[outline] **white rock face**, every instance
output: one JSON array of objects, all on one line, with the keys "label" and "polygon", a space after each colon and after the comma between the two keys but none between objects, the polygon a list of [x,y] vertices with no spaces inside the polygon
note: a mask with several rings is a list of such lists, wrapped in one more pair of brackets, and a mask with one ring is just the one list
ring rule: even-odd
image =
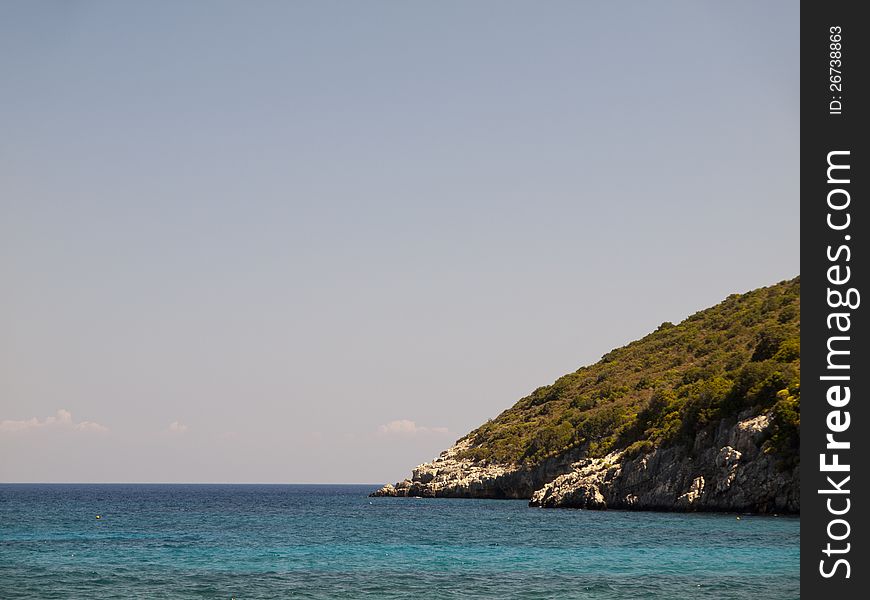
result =
[{"label": "white rock face", "polygon": [[[761,512],[799,512],[799,477],[797,468],[786,471],[779,470],[775,458],[764,453],[761,448],[771,421],[766,414],[741,421],[729,427],[721,424],[713,439],[702,439],[691,451],[678,447],[656,449],[648,454],[610,466],[614,461],[613,456],[576,465],[572,472],[555,479],[532,496],[531,505],[549,507],[649,509],[672,510],[707,510]],[[593,488],[603,496],[603,504],[592,492]]]},{"label": "white rock face", "polygon": [[700,434],[691,450],[683,447],[658,448],[647,454],[628,459],[619,450],[603,458],[587,458],[585,446],[534,465],[519,466],[476,462],[458,458],[459,453],[471,446],[470,440],[462,440],[431,462],[418,466],[410,479],[378,489],[372,496],[462,497],[485,498],[530,498],[531,506],[599,509],[708,510],[721,511],[798,513],[800,509],[798,468],[781,471],[774,456],[766,455],[760,448],[767,436],[770,419],[768,415],[759,415],[729,424],[724,420],[713,434]]},{"label": "white rock face", "polygon": [[697,476],[692,482],[689,488],[685,493],[678,496],[676,502],[678,506],[692,506],[700,499],[704,491],[705,481],[703,476]]},{"label": "white rock face", "polygon": [[476,462],[466,458],[458,458],[461,452],[471,447],[470,440],[461,440],[434,460],[417,466],[413,471],[410,479],[380,488],[371,496],[451,497],[528,499],[533,492],[558,475],[570,470],[572,460],[576,459],[576,453],[571,453],[530,466],[508,465],[504,464]]}]

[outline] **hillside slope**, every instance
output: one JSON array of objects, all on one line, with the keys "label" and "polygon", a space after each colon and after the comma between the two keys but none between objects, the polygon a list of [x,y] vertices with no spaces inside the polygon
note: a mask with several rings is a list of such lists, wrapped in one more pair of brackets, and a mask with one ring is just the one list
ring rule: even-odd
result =
[{"label": "hillside slope", "polygon": [[800,326],[800,282],[798,278],[740,295],[733,295],[714,307],[698,312],[677,325],[663,323],[655,332],[604,355],[598,363],[576,370],[537,390],[461,439],[432,462],[416,467],[410,479],[381,488],[372,495],[454,497],[530,498],[532,504],[548,507],[637,508],[676,510],[736,510],[766,512],[799,512]]}]

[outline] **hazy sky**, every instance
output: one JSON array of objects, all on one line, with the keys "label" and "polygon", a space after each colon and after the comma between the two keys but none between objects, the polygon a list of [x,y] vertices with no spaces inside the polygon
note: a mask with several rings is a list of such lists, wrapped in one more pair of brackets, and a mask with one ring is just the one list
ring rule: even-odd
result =
[{"label": "hazy sky", "polygon": [[0,481],[386,482],[396,480],[523,396],[625,343],[739,292],[793,277],[799,272],[799,26],[797,2],[201,2],[0,2]]}]

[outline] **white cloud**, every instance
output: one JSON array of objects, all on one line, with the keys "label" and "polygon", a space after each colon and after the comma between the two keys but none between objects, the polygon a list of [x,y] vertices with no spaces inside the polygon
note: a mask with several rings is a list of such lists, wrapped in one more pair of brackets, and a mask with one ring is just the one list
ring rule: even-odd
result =
[{"label": "white cloud", "polygon": [[182,434],[187,432],[189,428],[186,424],[183,424],[178,421],[174,421],[168,425],[168,432],[175,434]]},{"label": "white cloud", "polygon": [[74,421],[71,413],[64,409],[59,409],[55,415],[49,416],[41,420],[35,417],[25,420],[4,420],[0,421],[0,431],[5,432],[19,432],[45,429],[64,430],[69,430],[91,432],[107,432],[108,428],[100,424],[89,421]]},{"label": "white cloud", "polygon": [[380,425],[378,429],[379,433],[384,434],[412,435],[429,433],[444,434],[448,433],[447,427],[429,427],[419,426],[413,421],[405,419],[400,420],[394,420],[384,425]]}]

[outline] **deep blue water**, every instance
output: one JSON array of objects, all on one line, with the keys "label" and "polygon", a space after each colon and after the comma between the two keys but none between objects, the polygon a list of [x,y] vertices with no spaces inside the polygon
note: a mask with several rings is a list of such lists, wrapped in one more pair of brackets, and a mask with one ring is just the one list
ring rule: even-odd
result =
[{"label": "deep blue water", "polygon": [[523,501],[367,498],[374,486],[224,485],[0,485],[0,598],[404,598],[649,598],[782,599],[799,597],[799,518],[608,511],[604,512],[532,509]]}]

